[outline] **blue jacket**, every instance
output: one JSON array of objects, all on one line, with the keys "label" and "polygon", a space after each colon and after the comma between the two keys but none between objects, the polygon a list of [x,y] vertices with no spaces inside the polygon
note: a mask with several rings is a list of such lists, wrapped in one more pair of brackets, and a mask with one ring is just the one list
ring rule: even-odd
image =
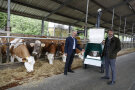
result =
[{"label": "blue jacket", "polygon": [[[67,37],[66,40],[65,45],[64,52],[68,54],[72,54],[73,46],[74,41],[72,37],[70,36],[71,37]],[[77,39],[75,37],[75,48],[79,48],[77,49],[82,50],[78,44],[77,43]]]}]

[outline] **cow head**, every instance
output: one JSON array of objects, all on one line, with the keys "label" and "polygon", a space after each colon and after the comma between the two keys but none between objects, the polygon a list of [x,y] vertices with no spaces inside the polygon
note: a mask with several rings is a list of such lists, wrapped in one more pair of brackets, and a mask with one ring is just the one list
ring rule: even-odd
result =
[{"label": "cow head", "polygon": [[56,56],[59,56],[63,54],[64,52],[64,45],[65,45],[64,41],[62,41],[60,40],[57,45],[56,52]]},{"label": "cow head", "polygon": [[26,57],[26,61],[24,63],[25,67],[27,70],[27,72],[33,72],[34,70],[34,66],[35,62],[34,57],[30,56],[31,57]]},{"label": "cow head", "polygon": [[43,43],[40,42],[42,41],[36,40],[35,43],[30,43],[30,46],[33,47],[34,47],[34,49],[32,53],[33,57],[34,56],[41,54],[41,51],[42,47],[45,47],[45,44]]}]

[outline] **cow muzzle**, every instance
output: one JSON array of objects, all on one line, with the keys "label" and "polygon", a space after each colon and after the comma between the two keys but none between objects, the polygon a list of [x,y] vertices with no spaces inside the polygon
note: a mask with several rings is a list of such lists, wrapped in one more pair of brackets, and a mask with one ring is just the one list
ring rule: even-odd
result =
[{"label": "cow muzzle", "polygon": [[38,54],[37,52],[32,52],[33,57],[34,56]]}]

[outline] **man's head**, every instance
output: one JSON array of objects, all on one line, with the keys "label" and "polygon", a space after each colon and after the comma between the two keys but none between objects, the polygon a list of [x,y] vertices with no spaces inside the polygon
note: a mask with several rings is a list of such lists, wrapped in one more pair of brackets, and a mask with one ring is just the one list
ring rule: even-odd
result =
[{"label": "man's head", "polygon": [[108,30],[108,38],[112,38],[114,33],[113,30]]},{"label": "man's head", "polygon": [[72,31],[72,37],[76,37],[77,33],[77,31]]}]

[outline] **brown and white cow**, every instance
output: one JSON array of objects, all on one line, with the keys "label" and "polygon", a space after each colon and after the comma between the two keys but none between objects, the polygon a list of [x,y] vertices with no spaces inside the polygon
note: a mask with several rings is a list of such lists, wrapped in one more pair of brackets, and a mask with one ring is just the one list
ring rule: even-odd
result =
[{"label": "brown and white cow", "polygon": [[[26,44],[25,44],[23,39],[19,39],[15,38],[16,39],[11,38],[13,39],[10,39],[10,46],[9,46],[11,57],[10,56],[11,62],[14,62],[15,57],[19,62],[24,62],[24,65],[27,71],[28,72],[32,72],[34,70],[34,66],[35,62],[34,57],[30,56],[30,54],[26,46]],[[6,53],[6,49],[7,47],[4,43],[3,48],[4,51],[2,51]],[[7,42],[5,41],[7,40],[3,38],[3,43]]]},{"label": "brown and white cow", "polygon": [[62,56],[62,57],[63,62],[66,62],[66,57],[64,53],[65,41],[66,40],[59,40],[59,41],[58,45],[59,44],[58,46],[60,46],[56,48],[61,48],[59,49]]},{"label": "brown and white cow", "polygon": [[53,64],[55,53],[56,55],[56,49],[58,44],[58,40],[51,40],[45,39],[47,40],[41,40],[41,42],[45,44],[45,47],[43,47],[43,52],[46,53],[47,57],[49,61],[49,64]]}]

